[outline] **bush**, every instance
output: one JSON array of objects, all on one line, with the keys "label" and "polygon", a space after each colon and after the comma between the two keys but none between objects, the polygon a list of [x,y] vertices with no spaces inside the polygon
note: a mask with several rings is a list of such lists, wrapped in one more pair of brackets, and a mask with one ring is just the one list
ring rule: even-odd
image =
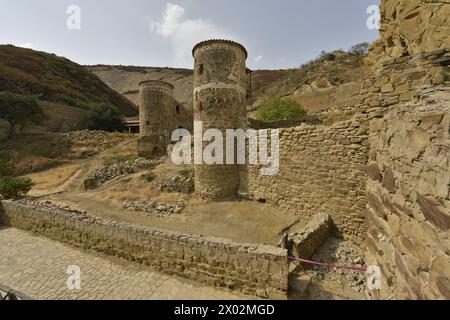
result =
[{"label": "bush", "polygon": [[5,176],[12,176],[14,171],[15,171],[15,166],[11,160],[9,159],[4,159],[0,158],[0,177]]},{"label": "bush", "polygon": [[350,48],[349,53],[352,54],[359,56],[363,56],[369,53],[369,43],[365,42],[354,45]]},{"label": "bush", "polygon": [[124,129],[124,125],[122,121],[121,114],[118,109],[113,106],[106,104],[99,104],[95,105],[92,105],[91,108],[92,111],[88,126],[90,130],[95,130],[108,131],[110,132],[115,131],[119,131]]},{"label": "bush", "polygon": [[7,138],[10,139],[17,125],[27,123],[25,122],[39,123],[45,119],[44,113],[37,100],[32,97],[27,96],[19,94],[8,92],[0,92],[0,114],[1,118],[5,119],[10,123],[10,127]]},{"label": "bush", "polygon": [[307,113],[299,104],[292,100],[288,99],[272,98],[262,105],[258,111],[256,116],[257,120],[268,122],[271,122],[285,120],[293,120],[298,119],[306,115]]},{"label": "bush", "polygon": [[154,173],[150,172],[146,174],[145,173],[144,177],[146,181],[150,183],[154,181],[156,179],[156,175]]},{"label": "bush", "polygon": [[28,178],[1,177],[0,178],[0,194],[5,198],[9,199],[13,199],[18,198],[25,195],[29,192],[32,187],[32,181]]}]

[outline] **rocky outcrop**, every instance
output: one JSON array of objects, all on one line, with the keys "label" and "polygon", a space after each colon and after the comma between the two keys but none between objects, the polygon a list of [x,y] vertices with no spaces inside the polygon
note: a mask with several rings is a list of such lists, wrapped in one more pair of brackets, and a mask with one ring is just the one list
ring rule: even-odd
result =
[{"label": "rocky outcrop", "polygon": [[432,87],[421,93],[421,101],[398,105],[388,112],[381,118],[372,121],[369,140],[370,144],[369,177],[367,187],[368,208],[367,213],[368,236],[366,242],[368,250],[367,260],[369,265],[378,265],[383,273],[380,292],[372,292],[373,297],[384,299],[388,297],[404,299],[450,299],[450,238],[450,195],[449,191],[450,181],[450,139],[449,135],[450,117],[450,89],[446,87]]},{"label": "rocky outcrop", "polygon": [[450,0],[384,0],[381,5],[381,43],[384,50],[384,54],[389,57],[395,58],[407,55],[411,55],[422,52],[426,52],[441,48],[450,47]]},{"label": "rocky outcrop", "polygon": [[173,204],[169,204],[157,203],[150,201],[127,201],[122,204],[123,208],[129,211],[145,212],[149,215],[161,217],[166,216],[173,214],[180,214],[184,210],[186,206],[184,202],[180,202]]}]

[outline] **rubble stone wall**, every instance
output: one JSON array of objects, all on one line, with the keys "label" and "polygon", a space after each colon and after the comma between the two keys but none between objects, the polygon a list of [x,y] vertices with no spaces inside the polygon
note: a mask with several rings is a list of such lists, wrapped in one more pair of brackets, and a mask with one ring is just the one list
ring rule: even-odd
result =
[{"label": "rubble stone wall", "polygon": [[367,237],[368,263],[380,266],[383,277],[382,290],[375,298],[450,299],[450,200],[449,196],[450,172],[450,87],[434,87],[429,89],[421,101],[395,106],[381,118],[372,120],[370,127],[370,146],[367,193],[368,204],[367,219],[369,232]]},{"label": "rubble stone wall", "polygon": [[222,287],[265,298],[286,298],[288,285],[288,266],[287,251],[276,247],[261,245],[235,243],[230,240],[218,238],[197,236],[159,229],[154,229],[138,225],[97,218],[78,212],[44,207],[25,201],[2,201],[0,209],[0,222],[13,227],[31,231],[58,241],[82,248],[116,256],[154,267],[158,271],[183,277],[218,287]]}]

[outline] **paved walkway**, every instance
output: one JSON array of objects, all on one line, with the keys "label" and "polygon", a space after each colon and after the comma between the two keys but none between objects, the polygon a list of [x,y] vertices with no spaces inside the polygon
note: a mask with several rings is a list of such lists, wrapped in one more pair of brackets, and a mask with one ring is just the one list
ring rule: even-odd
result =
[{"label": "paved walkway", "polygon": [[[214,299],[225,300],[247,298],[244,296],[196,284],[187,280],[169,276],[120,260],[82,251],[45,238],[37,237],[27,232],[12,228],[0,228],[0,282],[35,299],[162,299]],[[72,274],[67,274],[69,266],[77,266],[81,272],[81,289],[69,290],[67,284],[68,280],[72,287],[77,284],[76,277],[77,268],[70,270]]]}]

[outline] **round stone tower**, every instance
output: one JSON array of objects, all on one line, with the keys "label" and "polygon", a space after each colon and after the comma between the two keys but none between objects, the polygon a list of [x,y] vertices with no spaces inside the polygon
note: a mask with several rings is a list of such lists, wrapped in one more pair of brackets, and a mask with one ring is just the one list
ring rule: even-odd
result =
[{"label": "round stone tower", "polygon": [[140,98],[140,139],[138,143],[138,152],[140,156],[150,158],[165,154],[167,146],[169,142],[169,131],[171,127],[170,121],[172,121],[175,110],[175,101],[173,97],[174,86],[163,81],[153,80],[144,81],[139,84]]},{"label": "round stone tower", "polygon": [[[247,116],[245,106],[247,91],[247,80],[246,67],[247,51],[243,46],[235,42],[226,40],[209,40],[197,44],[192,51],[195,59],[194,88],[194,120],[203,122],[203,133],[210,129],[221,129],[225,142],[225,129],[245,129],[247,125]],[[225,164],[226,144],[224,142],[224,165],[218,165],[196,164],[195,169],[195,182],[196,192],[204,198],[211,200],[221,200],[235,197],[238,193],[240,181],[240,174],[241,166],[236,164]]]}]

